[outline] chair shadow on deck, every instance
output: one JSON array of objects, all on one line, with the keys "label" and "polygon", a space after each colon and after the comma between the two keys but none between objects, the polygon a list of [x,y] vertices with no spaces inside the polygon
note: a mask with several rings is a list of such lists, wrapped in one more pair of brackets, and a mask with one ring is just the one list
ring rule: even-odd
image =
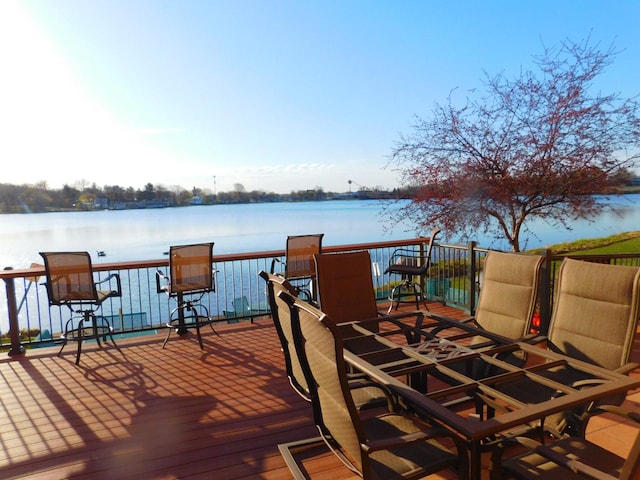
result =
[{"label": "chair shadow on deck", "polygon": [[[257,476],[267,469],[265,451],[278,452],[269,436],[312,427],[307,418],[296,418],[286,423],[271,425],[269,416],[274,413],[267,408],[272,404],[286,415],[297,401],[296,397],[281,398],[281,393],[288,390],[285,376],[267,361],[274,352],[261,353],[258,339],[255,348],[208,339],[209,335],[202,338],[215,344],[216,348],[209,352],[196,350],[176,342],[162,355],[149,356],[147,352],[158,344],[152,339],[133,342],[123,349],[124,357],[111,350],[97,350],[90,360],[78,366],[47,352],[39,352],[39,357],[18,360],[39,390],[48,392],[45,399],[25,398],[40,403],[36,410],[51,412],[51,416],[63,415],[51,427],[69,430],[63,449],[44,446],[39,453],[0,467],[0,476],[4,478],[23,478],[36,474],[60,473],[60,478],[181,478],[191,475],[225,476],[228,468],[235,469],[229,478]],[[263,408],[248,408],[241,395],[264,397]],[[53,375],[65,378],[66,387],[78,392],[70,395],[68,390],[60,391]],[[247,425],[251,425],[251,430],[263,439],[247,444]],[[195,371],[192,377],[184,366],[194,364]],[[235,334],[242,332],[243,327],[234,327]],[[56,362],[60,368],[51,368],[50,362]]]}]

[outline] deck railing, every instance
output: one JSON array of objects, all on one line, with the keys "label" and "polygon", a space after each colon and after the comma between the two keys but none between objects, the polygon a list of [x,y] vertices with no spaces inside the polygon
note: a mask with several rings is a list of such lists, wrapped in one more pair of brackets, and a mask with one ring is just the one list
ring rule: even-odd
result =
[{"label": "deck railing", "polygon": [[[0,272],[5,288],[0,288],[0,347],[12,354],[21,352],[26,348],[52,344],[59,336],[71,312],[65,307],[49,306],[44,281],[44,268],[14,269],[8,267]],[[135,335],[164,328],[175,302],[166,296],[156,292],[156,272],[168,270],[168,258],[158,260],[94,264],[97,280],[114,273],[120,274],[123,296],[110,299],[103,304],[101,314],[110,319],[116,335]],[[216,290],[201,299],[216,322],[236,322],[264,315],[268,310],[265,294],[265,285],[258,275],[261,270],[269,271],[274,258],[283,258],[285,254],[284,250],[238,254],[214,255]],[[482,280],[482,260],[489,250],[470,242],[466,245],[435,244],[430,274],[421,286],[429,299],[440,301],[474,313]],[[373,278],[377,297],[380,301],[386,301],[391,287],[401,278],[384,273],[394,250],[399,247],[411,247],[418,251],[426,251],[426,238],[413,238],[405,240],[323,247],[323,251],[331,253],[367,249],[371,254]],[[542,333],[546,332],[553,303],[554,281],[557,269],[563,257],[548,254],[541,281],[539,305]],[[592,261],[629,265],[640,265],[640,253],[631,255],[581,256]]]},{"label": "deck railing", "polygon": [[[37,266],[29,269],[13,269],[9,267],[0,272],[5,288],[0,288],[0,348],[10,349],[10,353],[21,352],[24,346],[33,347],[52,344],[58,337],[71,313],[67,307],[49,306],[44,281],[44,267]],[[93,264],[98,281],[113,273],[119,274],[122,286],[122,297],[108,299],[103,305],[100,314],[106,316],[112,324],[115,334],[138,334],[164,327],[169,318],[170,312],[175,305],[174,301],[156,291],[156,271],[168,271],[168,258],[157,260]],[[264,314],[267,309],[264,283],[257,274],[262,270],[270,271],[274,258],[284,258],[285,252],[280,250],[237,254],[214,255],[216,290],[203,297],[202,301],[216,322],[236,322]],[[401,241],[393,241],[323,247],[323,252],[337,252],[367,249],[371,255],[373,276],[377,296],[381,301],[387,298],[390,286],[399,279],[384,273],[393,249],[401,247],[411,246],[417,250],[424,248],[425,238],[414,238]],[[448,299],[448,291],[437,287],[436,278],[431,278],[425,287],[429,297],[452,302],[466,301],[467,297],[458,293]],[[440,246],[433,257],[452,258],[466,256],[466,248]],[[447,276],[447,269],[439,269],[437,275]],[[448,250],[459,250],[459,254],[455,255]]]}]

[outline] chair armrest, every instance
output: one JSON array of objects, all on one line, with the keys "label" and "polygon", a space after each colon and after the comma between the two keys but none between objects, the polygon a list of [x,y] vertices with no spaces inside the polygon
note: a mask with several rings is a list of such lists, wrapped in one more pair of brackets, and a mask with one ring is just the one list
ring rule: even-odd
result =
[{"label": "chair armrest", "polygon": [[[463,319],[459,320],[454,319],[446,316],[430,313],[425,316],[438,320],[453,321],[459,322],[464,324],[473,323],[473,325],[479,328],[483,328],[476,322],[475,317],[467,317]],[[440,332],[447,329],[456,327],[454,325],[442,325],[434,328],[431,332],[433,335],[437,335]]]},{"label": "chair armrest", "polygon": [[619,367],[614,370],[614,372],[619,373],[621,373],[627,375],[632,371],[639,367],[640,365],[636,363],[632,362],[630,362],[626,364]]},{"label": "chair armrest", "polygon": [[515,437],[516,441],[521,445],[531,451],[569,470],[582,476],[587,476],[587,478],[591,478],[605,480],[616,480],[616,478],[579,461],[568,457],[557,452],[548,446],[544,445],[525,437]]},{"label": "chair armrest", "polygon": [[402,274],[404,269],[409,268],[413,269],[418,268],[428,263],[429,259],[424,255],[417,251],[407,248],[398,248],[392,252],[388,265],[383,274]]},{"label": "chair armrest", "polygon": [[[352,324],[355,324],[365,326],[368,324],[375,324],[384,321],[389,321],[401,328],[407,328],[404,332],[405,336],[407,339],[408,343],[413,343],[419,334],[419,329],[421,325],[424,314],[418,311],[406,312],[394,314],[385,314],[381,313],[376,317],[349,322],[349,321],[336,324],[338,328],[343,327],[347,327]],[[411,317],[416,317],[416,321],[415,326],[402,325],[398,320]]]},{"label": "chair armrest", "polygon": [[432,427],[410,434],[385,438],[377,440],[371,440],[361,445],[362,451],[369,453],[381,450],[388,450],[400,446],[413,444],[440,437],[445,437],[454,441],[460,453],[464,447],[461,443],[460,439],[446,429],[439,427]]},{"label": "chair armrest", "polygon": [[544,342],[548,342],[550,344],[547,337],[543,335],[535,334],[531,334],[525,336],[518,340],[532,345],[536,345]]},{"label": "chair armrest", "polygon": [[627,410],[621,407],[612,405],[599,405],[588,412],[585,420],[585,424],[592,418],[598,415],[605,414],[612,414],[627,420],[640,424],[640,412],[633,411]]},{"label": "chair armrest", "polygon": [[273,258],[271,263],[270,272],[271,274],[275,274],[276,272],[275,273],[276,264],[285,265],[286,265],[286,262],[281,259],[277,257]]},{"label": "chair armrest", "polygon": [[516,340],[518,341],[535,345],[535,344],[540,343],[546,341],[546,337],[543,336],[538,333],[530,333],[523,336]]},{"label": "chair armrest", "polygon": [[[413,311],[411,312],[406,312],[391,314],[384,313],[380,313],[376,320],[381,321],[388,321],[394,324],[399,327],[404,328],[410,328],[417,337],[419,334],[419,329],[421,328],[424,317],[423,313],[419,311]],[[408,318],[412,318],[413,316],[415,319],[415,324],[412,326],[408,326],[398,321]],[[407,334],[408,340],[410,338]]]},{"label": "chair armrest", "polygon": [[405,247],[401,247],[394,250],[391,255],[389,262],[389,266],[399,264],[404,264],[405,260],[408,259],[412,260],[417,259],[421,259],[422,257],[419,252],[413,249]]},{"label": "chair armrest", "polygon": [[390,321],[399,320],[404,318],[408,318],[414,316],[417,318],[421,318],[425,315],[421,312],[415,311],[416,312],[400,313],[391,315],[385,314],[380,313],[378,316],[365,319],[361,319],[356,321],[349,321],[341,322],[336,324],[337,327],[343,327],[348,326],[353,324],[364,325],[374,323],[378,323],[382,321]]},{"label": "chair armrest", "polygon": [[365,388],[376,388],[386,397],[387,405],[387,410],[390,412],[396,412],[398,409],[398,403],[390,390],[383,385],[372,380],[367,377],[363,378],[353,378],[350,373],[348,376],[348,382],[349,390],[355,390]]},{"label": "chair armrest", "polygon": [[[170,283],[170,278],[160,270],[156,270],[156,287],[157,293],[169,293],[168,288],[168,287]],[[161,280],[165,280],[165,285],[161,285]]]},{"label": "chair armrest", "polygon": [[[405,435],[385,438],[384,439],[367,441],[367,443],[362,445],[363,450],[368,453],[383,450],[387,450],[397,446],[406,445],[423,441],[434,438],[435,434],[434,429],[429,429]],[[442,433],[442,429],[438,429],[438,433]]]},{"label": "chair armrest", "polygon": [[103,283],[110,282],[111,282],[111,280],[115,279],[116,283],[116,289],[114,290],[111,291],[116,292],[109,295],[113,297],[116,296],[121,296],[122,293],[121,288],[121,282],[119,274],[115,273],[113,273],[108,276],[100,281],[96,282],[96,285],[99,285]]}]

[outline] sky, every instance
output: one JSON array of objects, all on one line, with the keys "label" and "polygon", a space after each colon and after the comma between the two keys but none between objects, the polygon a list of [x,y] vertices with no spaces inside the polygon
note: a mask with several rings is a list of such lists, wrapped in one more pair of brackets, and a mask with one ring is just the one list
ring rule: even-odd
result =
[{"label": "sky", "polygon": [[435,104],[444,104],[452,91],[462,99],[470,89],[482,88],[485,73],[515,75],[522,69],[534,69],[533,56],[568,39],[577,43],[588,37],[606,49],[613,44],[621,52],[593,87],[628,98],[640,94],[640,0],[435,1],[424,0],[0,0],[0,183],[29,184],[44,182],[51,188],[91,184],[143,188],[147,183],[213,192],[232,191],[240,183],[245,189],[279,193],[317,188],[337,192],[366,188],[392,189],[400,185],[388,157],[401,134],[410,134],[416,117],[429,118]]}]

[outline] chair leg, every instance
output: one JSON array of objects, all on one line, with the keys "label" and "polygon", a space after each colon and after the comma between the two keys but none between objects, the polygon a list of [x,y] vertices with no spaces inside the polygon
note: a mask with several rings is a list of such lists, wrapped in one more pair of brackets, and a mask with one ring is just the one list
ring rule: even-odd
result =
[{"label": "chair leg", "polygon": [[71,319],[66,322],[65,327],[64,335],[62,340],[62,344],[61,348],[56,356],[60,357],[63,350],[67,343],[67,340],[69,332],[69,323],[73,320]]},{"label": "chair leg", "polygon": [[[86,315],[86,319],[91,320],[91,324],[93,329],[92,336],[94,336],[99,347],[102,347],[102,344],[100,338],[99,332],[99,328],[97,322],[98,321],[97,316],[93,313],[87,313]],[[106,342],[106,338],[104,341]]]},{"label": "chair leg", "polygon": [[[394,308],[394,302],[395,304],[395,310],[397,310],[399,306],[401,298],[402,292],[402,287],[403,283],[401,283],[392,288],[389,298],[390,304],[387,313],[389,315]],[[397,300],[395,300],[396,296],[397,292]]]},{"label": "chair leg", "polygon": [[[171,331],[175,328],[176,328],[172,323],[174,314],[177,313],[180,315],[180,309],[184,308],[184,306],[183,305],[179,305],[173,309],[170,313],[169,317],[169,321],[165,324],[167,328],[167,334],[164,341],[162,345],[162,349],[164,349],[170,337],[171,333]],[[178,334],[181,335],[181,334],[178,330]]]},{"label": "chair leg", "polygon": [[[189,302],[185,302],[180,308],[186,309],[188,312],[187,318],[193,320],[189,323],[189,327],[195,326],[200,349],[204,351],[204,345],[201,334],[200,327],[205,324],[209,324],[213,332],[218,336],[219,336],[218,332],[213,328],[212,322],[209,316],[207,308],[203,305],[197,304],[193,304]],[[169,322],[167,322],[168,331],[162,346],[163,350],[170,337],[172,329],[176,327],[171,324],[173,315],[179,308],[175,308],[171,313]],[[202,309],[199,315],[197,309]]]},{"label": "chair leg", "polygon": [[404,280],[393,288],[389,296],[390,305],[386,314],[390,314],[393,309],[398,310],[400,303],[404,303],[410,301],[410,298],[406,300],[402,299],[413,296],[416,304],[416,310],[420,310],[420,304],[423,304],[426,310],[430,310],[428,308],[426,297],[423,293],[421,286],[417,283],[413,283],[412,279],[410,278]]},{"label": "chair leg", "polygon": [[162,345],[162,349],[164,349],[169,339],[171,332],[172,328],[174,328],[170,325],[170,321],[167,325],[168,329],[168,332]]},{"label": "chair leg", "polygon": [[426,295],[424,295],[423,291],[420,285],[421,284],[413,283],[412,286],[414,292],[416,304],[416,310],[420,310],[420,304],[422,303],[427,311],[428,310],[429,310],[427,303]]},{"label": "chair leg", "polygon": [[192,312],[196,320],[196,327],[200,348],[204,349],[200,331],[200,326],[204,324],[208,324],[213,332],[219,337],[218,332],[214,329],[212,320],[209,316],[208,311],[205,306],[200,306],[205,310],[205,315],[198,315],[194,307],[192,308]]},{"label": "chair leg", "polygon": [[81,352],[82,340],[80,337],[77,342],[78,344],[77,353],[75,363],[77,365],[79,364]]},{"label": "chair leg", "polygon": [[106,341],[107,334],[108,335],[110,339],[112,344],[120,351],[120,347],[117,344],[113,335],[113,329],[110,324],[108,320],[104,317],[101,317],[105,323],[106,324],[107,332],[103,337],[103,339],[106,343],[107,339]]},{"label": "chair leg", "polygon": [[307,478],[301,469],[294,456],[297,453],[310,449],[316,448],[320,446],[327,445],[321,437],[315,437],[278,445],[279,451],[291,473],[293,476],[294,480],[306,480]]},{"label": "chair leg", "polygon": [[57,356],[60,357],[63,350],[67,343],[66,338],[64,338],[62,344],[61,348],[58,353]]},{"label": "chair leg", "polygon": [[196,331],[199,344],[201,350],[204,350],[202,338],[200,331],[200,324],[199,317],[196,317]]},{"label": "chair leg", "polygon": [[84,325],[84,319],[83,319],[79,321],[78,332],[78,336],[77,341],[78,345],[76,358],[75,363],[77,365],[79,364],[81,353],[83,335],[81,332],[83,331]]},{"label": "chair leg", "polygon": [[[213,332],[219,337],[219,336],[218,332],[214,329],[213,324],[213,322],[211,321],[209,321],[209,325]],[[252,322],[253,324],[253,321]]]}]

